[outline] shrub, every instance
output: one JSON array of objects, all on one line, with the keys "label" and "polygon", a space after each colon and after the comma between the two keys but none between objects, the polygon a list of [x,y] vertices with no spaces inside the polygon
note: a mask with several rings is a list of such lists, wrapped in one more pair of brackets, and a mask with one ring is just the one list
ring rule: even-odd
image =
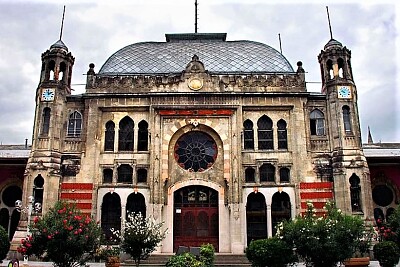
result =
[{"label": "shrub", "polygon": [[296,252],[306,263],[307,265],[311,264],[316,267],[327,267],[336,266],[337,263],[353,256],[356,250],[360,248],[360,241],[364,239],[364,234],[365,230],[364,221],[359,217],[344,214],[331,203],[326,203],[326,216],[317,218],[313,205],[309,203],[304,217],[300,216],[293,220],[279,225],[277,235],[289,244],[293,244]]},{"label": "shrub", "polygon": [[83,216],[76,206],[70,203],[62,202],[57,202],[54,207],[49,210],[42,218],[35,217],[32,223],[28,226],[32,234],[26,238],[21,240],[21,244],[17,251],[24,255],[35,255],[40,258],[52,261],[54,266],[61,267],[71,267],[85,264],[95,253],[100,244],[101,229],[97,223],[88,216]]},{"label": "shrub", "polygon": [[206,267],[206,266],[202,261],[198,260],[197,260],[195,256],[188,252],[186,252],[184,253],[179,255],[175,255],[171,256],[166,264],[166,267]]},{"label": "shrub", "polygon": [[399,261],[399,259],[400,253],[399,248],[395,242],[393,241],[382,241],[374,245],[373,252],[374,252],[374,256],[379,262],[382,267],[392,267],[396,265]]},{"label": "shrub", "polygon": [[202,261],[203,262],[205,266],[210,267],[208,266],[213,266],[214,261],[215,257],[215,250],[212,244],[205,244],[200,247],[200,261]]},{"label": "shrub", "polygon": [[122,237],[120,236],[118,231],[111,230],[121,241],[121,249],[127,253],[132,257],[136,264],[136,266],[140,266],[140,261],[147,258],[156,248],[159,243],[165,238],[167,230],[162,230],[163,223],[156,223],[154,219],[150,218],[144,218],[141,213],[128,213],[128,220],[124,222],[123,226],[124,228]]},{"label": "shrub", "polygon": [[264,266],[273,267],[283,267],[287,264],[292,263],[296,261],[296,257],[293,253],[291,246],[284,241],[274,237],[275,238],[264,239],[252,241],[246,250],[246,255],[248,259],[252,264],[253,267],[266,267]]},{"label": "shrub", "polygon": [[0,227],[0,262],[4,259],[5,259],[7,255],[10,248],[10,244],[8,235],[6,230],[1,226]]}]

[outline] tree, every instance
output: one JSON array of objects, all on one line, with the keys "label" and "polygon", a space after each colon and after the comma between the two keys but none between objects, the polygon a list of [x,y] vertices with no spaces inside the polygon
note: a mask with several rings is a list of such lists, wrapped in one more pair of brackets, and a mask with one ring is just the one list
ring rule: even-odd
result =
[{"label": "tree", "polygon": [[24,255],[35,255],[40,258],[52,261],[56,267],[71,267],[83,265],[88,261],[100,245],[101,229],[97,223],[88,216],[81,213],[74,204],[63,202],[57,202],[54,207],[49,210],[42,218],[35,217],[32,223],[28,226],[32,234],[21,240],[21,244],[17,251]]},{"label": "tree", "polygon": [[[162,230],[163,223],[157,223],[152,217],[144,218],[141,213],[132,213],[134,212],[128,214],[128,219],[124,223],[121,237],[121,249],[130,255],[135,262],[138,267],[141,260],[146,259],[156,248],[159,243],[165,238],[167,230]],[[112,229],[112,232],[118,236],[120,235],[119,232]]]}]

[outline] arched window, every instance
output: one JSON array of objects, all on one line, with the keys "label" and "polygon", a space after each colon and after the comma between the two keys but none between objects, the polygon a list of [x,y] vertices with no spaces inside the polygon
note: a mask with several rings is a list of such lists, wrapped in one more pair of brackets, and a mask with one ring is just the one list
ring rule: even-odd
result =
[{"label": "arched window", "polygon": [[344,128],[346,133],[351,133],[352,131],[350,115],[350,108],[346,105],[342,107],[343,118]]},{"label": "arched window", "polygon": [[114,122],[110,121],[108,121],[105,126],[106,127],[105,134],[105,139],[104,150],[107,151],[114,151],[114,146],[115,130],[115,126]]},{"label": "arched window", "polygon": [[281,119],[282,120],[279,120],[277,124],[278,130],[278,149],[286,149],[288,148],[287,141],[287,131],[286,124],[285,120]]},{"label": "arched window", "polygon": [[290,198],[288,194],[284,192],[277,192],[272,196],[271,211],[272,227],[273,231],[272,233],[273,237],[275,235],[277,231],[277,227],[279,223],[285,221],[289,221],[291,218],[291,205]]},{"label": "arched window", "polygon": [[340,78],[344,78],[344,60],[342,58],[338,58],[337,62],[338,64],[338,75]]},{"label": "arched window", "polygon": [[51,60],[48,65],[48,79],[50,80],[54,80],[55,78],[55,61]]},{"label": "arched window", "polygon": [[118,167],[118,177],[117,182],[120,183],[128,183],[132,184],[133,172],[133,171],[132,167],[127,164],[122,164],[122,165]]},{"label": "arched window", "polygon": [[58,80],[64,81],[65,73],[66,69],[66,65],[65,62],[61,62],[60,64],[59,75]]},{"label": "arched window", "polygon": [[246,167],[245,174],[245,182],[250,183],[256,182],[255,181],[255,172],[254,168],[250,167],[248,167],[247,169]]},{"label": "arched window", "polygon": [[46,136],[49,134],[50,121],[50,117],[51,109],[47,107],[43,109],[42,118],[42,124],[41,135]]},{"label": "arched window", "polygon": [[244,149],[254,149],[254,134],[253,123],[252,121],[248,119],[249,120],[245,120],[243,124],[244,130]]},{"label": "arched window", "polygon": [[147,151],[148,149],[148,123],[145,121],[143,120],[139,122],[138,127],[138,139],[137,150],[140,151]]},{"label": "arched window", "polygon": [[137,182],[140,183],[146,183],[147,181],[147,170],[142,168],[141,168],[137,170]]},{"label": "arched window", "polygon": [[289,168],[285,167],[281,167],[283,168],[280,168],[279,172],[280,176],[280,180],[281,184],[283,182],[290,182],[290,172]]},{"label": "arched window", "polygon": [[350,184],[351,203],[352,211],[355,212],[360,212],[362,211],[361,202],[361,192],[360,179],[357,175],[353,173],[349,180]]},{"label": "arched window", "polygon": [[260,182],[274,182],[275,180],[275,168],[272,164],[266,163],[261,166],[259,170],[260,176]]},{"label": "arched window", "polygon": [[272,149],[274,148],[273,143],[273,131],[272,127],[273,125],[272,121],[268,116],[264,115],[258,120],[257,124],[258,130],[258,149],[263,150],[268,149]]},{"label": "arched window", "polygon": [[248,195],[246,205],[246,213],[247,235],[247,245],[249,245],[252,240],[264,239],[267,238],[267,218],[266,201],[264,195],[261,193],[255,193],[253,192]]},{"label": "arched window", "polygon": [[67,136],[70,137],[78,137],[81,135],[82,127],[82,115],[78,111],[74,111],[74,112],[70,114],[68,123]]},{"label": "arched window", "polygon": [[104,169],[103,170],[103,183],[112,183],[113,177],[113,170],[108,168]]},{"label": "arched window", "polygon": [[112,227],[115,230],[121,230],[121,199],[117,193],[108,193],[104,195],[101,207],[101,226],[103,233],[105,236],[106,240],[110,240],[115,237],[111,231]]},{"label": "arched window", "polygon": [[[35,203],[38,203],[43,204],[43,198],[44,182],[44,178],[43,178],[40,173],[34,180],[33,194]],[[40,211],[41,213],[41,210]]]},{"label": "arched window", "polygon": [[142,218],[146,218],[146,209],[145,200],[144,196],[140,193],[132,193],[128,196],[127,200],[126,209],[126,220],[129,220],[129,216],[127,216],[131,213],[142,213],[140,214],[144,217]]},{"label": "arched window", "polygon": [[119,151],[133,151],[134,131],[134,123],[132,119],[128,117],[125,117],[120,121],[119,126],[119,140],[118,147]]},{"label": "arched window", "polygon": [[332,60],[329,59],[327,62],[326,67],[327,65],[327,70],[329,74],[329,79],[333,79],[334,78],[333,65]]},{"label": "arched window", "polygon": [[311,135],[314,135],[321,136],[325,135],[324,119],[324,115],[320,110],[316,109],[314,109],[310,114],[310,127]]}]

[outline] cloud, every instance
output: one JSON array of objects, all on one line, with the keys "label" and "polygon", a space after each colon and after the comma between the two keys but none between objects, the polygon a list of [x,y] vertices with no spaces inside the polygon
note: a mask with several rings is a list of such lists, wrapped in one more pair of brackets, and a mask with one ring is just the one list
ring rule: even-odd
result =
[{"label": "cloud", "polygon": [[[393,1],[383,1],[371,4],[343,1],[335,1],[334,5],[329,5],[333,36],[352,51],[352,64],[354,77],[358,92],[360,118],[364,141],[367,135],[366,126],[370,125],[375,140],[399,142],[400,132],[399,82],[400,73],[396,63],[400,62],[398,45],[399,5]],[[62,39],[76,59],[73,71],[73,88],[76,93],[83,93],[89,63],[95,63],[97,72],[109,56],[126,45],[146,41],[165,41],[165,33],[194,32],[194,1],[181,0],[173,1],[148,0],[144,1],[68,1]],[[24,143],[25,138],[31,138],[35,104],[35,95],[40,76],[41,54],[59,39],[63,1],[56,5],[53,1],[0,1],[0,126],[0,141],[4,144]],[[250,40],[265,43],[279,50],[280,46],[278,34],[280,34],[283,53],[296,70],[296,61],[302,61],[305,68],[309,91],[320,91],[321,87],[320,69],[317,57],[330,38],[325,6],[321,1],[279,1],[200,0],[199,5],[199,32],[227,32],[227,40]]]}]

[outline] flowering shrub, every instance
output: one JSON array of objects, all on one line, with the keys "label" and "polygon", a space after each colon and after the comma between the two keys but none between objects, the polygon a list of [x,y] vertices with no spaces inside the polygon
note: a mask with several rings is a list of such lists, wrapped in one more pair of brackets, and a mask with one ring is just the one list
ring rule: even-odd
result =
[{"label": "flowering shrub", "polygon": [[128,214],[128,220],[123,222],[122,236],[118,230],[110,229],[121,241],[121,249],[127,253],[131,255],[137,266],[139,266],[141,260],[147,258],[155,249],[160,242],[165,238],[167,230],[162,230],[163,223],[156,223],[154,219],[150,218],[144,218],[141,213],[132,213]]},{"label": "flowering shrub", "polygon": [[10,243],[7,231],[1,226],[0,227],[0,262],[5,258],[6,258],[7,255],[10,247]]},{"label": "flowering shrub", "polygon": [[21,244],[18,248],[18,252],[24,255],[36,255],[37,257],[52,261],[54,265],[58,267],[70,267],[84,265],[94,253],[100,244],[101,230],[97,223],[88,216],[83,216],[79,210],[72,204],[61,202],[57,202],[54,207],[49,210],[42,218],[35,217],[32,223],[28,226],[32,234],[21,240]]},{"label": "flowering shrub", "polygon": [[107,263],[115,262],[119,262],[120,260],[120,250],[119,246],[104,245],[106,246],[101,246],[96,250],[95,257],[96,260],[101,260]]},{"label": "flowering shrub", "polygon": [[336,266],[337,263],[343,261],[348,258],[352,257],[361,244],[359,240],[363,240],[365,228],[363,220],[359,217],[347,215],[344,214],[331,203],[327,203],[325,207],[327,214],[322,217],[317,217],[313,205],[308,203],[306,212],[304,216],[300,216],[291,221],[281,223],[278,227],[277,236],[289,244],[292,244],[295,251],[307,264],[317,267],[327,267]]}]

